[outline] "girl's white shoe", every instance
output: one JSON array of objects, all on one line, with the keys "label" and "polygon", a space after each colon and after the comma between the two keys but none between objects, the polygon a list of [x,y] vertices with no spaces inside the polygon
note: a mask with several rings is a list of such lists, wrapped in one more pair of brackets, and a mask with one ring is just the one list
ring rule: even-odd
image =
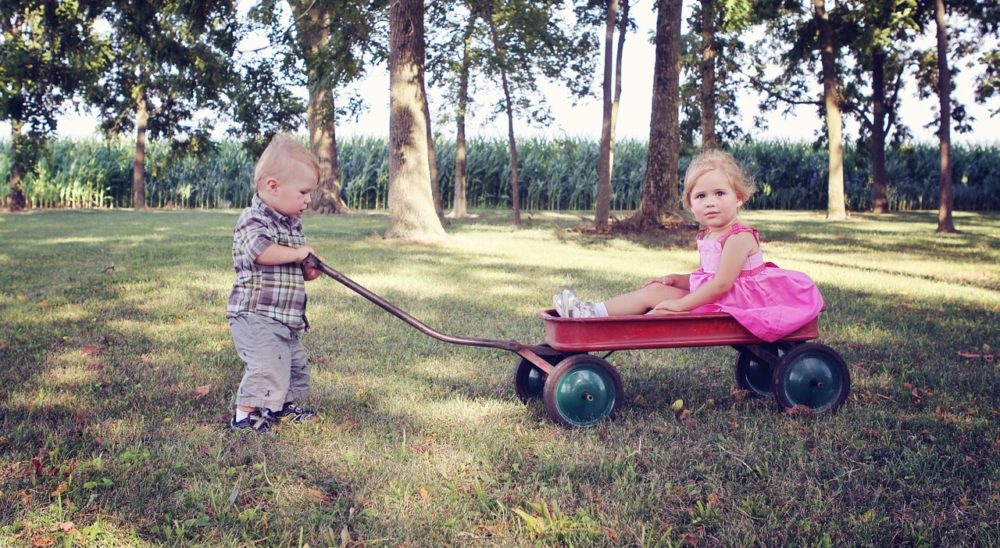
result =
[{"label": "girl's white shoe", "polygon": [[553,296],[552,302],[559,316],[565,318],[588,318],[597,316],[595,309],[594,304],[588,301],[580,301],[571,289],[564,289]]}]

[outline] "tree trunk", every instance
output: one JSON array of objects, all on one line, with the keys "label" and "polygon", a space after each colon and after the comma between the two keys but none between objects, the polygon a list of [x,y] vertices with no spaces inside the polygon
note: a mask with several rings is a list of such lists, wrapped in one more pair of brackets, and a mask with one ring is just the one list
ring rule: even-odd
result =
[{"label": "tree trunk", "polygon": [[149,115],[147,99],[144,91],[139,91],[137,95],[136,108],[136,136],[133,166],[132,193],[132,204],[134,210],[144,210],[146,205],[144,169],[145,161],[146,135]]},{"label": "tree trunk", "polygon": [[456,135],[454,185],[454,200],[451,214],[453,218],[464,218],[468,216],[466,189],[466,174],[467,168],[466,159],[467,155],[465,126],[468,101],[469,76],[471,61],[470,55],[471,37],[476,19],[475,14],[471,14],[465,33],[462,61],[459,78],[458,101],[456,116]]},{"label": "tree trunk", "polygon": [[320,165],[320,184],[314,193],[310,209],[325,214],[342,214],[350,211],[341,195],[341,185],[335,128],[336,118],[334,93],[326,73],[330,70],[327,59],[330,46],[329,9],[322,4],[311,3],[307,6],[305,1],[287,0],[294,16],[298,39],[307,53],[305,60],[309,95],[307,107],[307,118],[310,146]]},{"label": "tree trunk", "polygon": [[616,146],[616,131],[619,108],[622,90],[622,61],[626,34],[628,26],[629,6],[629,0],[621,0],[620,5],[621,12],[618,33],[619,31],[617,46],[615,65],[615,90],[612,105],[611,126],[611,130],[609,146],[609,157],[608,161],[609,181],[613,181],[614,165]]},{"label": "tree trunk", "polygon": [[701,17],[702,21],[701,40],[701,60],[700,65],[701,73],[700,102],[701,109],[700,130],[702,138],[702,148],[706,150],[717,148],[718,144],[715,130],[716,122],[715,83],[716,72],[715,67],[716,52],[715,47],[715,0],[701,0]]},{"label": "tree trunk", "polygon": [[661,0],[658,4],[655,40],[655,58],[648,159],[639,209],[623,223],[623,229],[644,231],[666,226],[676,225],[681,222],[678,205],[680,131],[679,126],[679,113],[680,97],[679,92],[681,16],[681,0]]},{"label": "tree trunk", "polygon": [[342,197],[342,193],[335,128],[335,106],[332,92],[328,87],[319,84],[310,87],[307,115],[311,150],[316,156],[320,166],[320,183],[313,195],[313,201],[310,206],[312,210],[325,214],[348,214],[349,209]]},{"label": "tree trunk", "polygon": [[887,192],[887,180],[885,150],[885,121],[886,117],[884,69],[885,53],[881,48],[876,48],[873,52],[873,67],[872,76],[873,98],[873,117],[871,133],[871,147],[870,151],[872,170],[872,195],[873,213],[882,214],[888,213]]},{"label": "tree trunk", "polygon": [[513,222],[515,226],[520,226],[520,197],[517,148],[514,133],[512,99],[506,69],[506,61],[504,51],[500,44],[492,8],[488,3],[488,20],[494,49],[499,59],[502,87],[504,94],[508,125],[508,138],[511,174],[511,194],[513,213]]},{"label": "tree trunk", "polygon": [[[431,119],[426,91],[424,74],[422,73],[420,79],[422,88],[421,93],[423,100],[422,110],[425,118],[426,137],[428,152],[428,162],[432,194],[435,210],[440,222],[444,225],[446,222],[442,202],[439,175],[437,166],[435,145],[431,125]],[[423,73],[423,66],[421,70]]]},{"label": "tree trunk", "polygon": [[603,95],[603,104],[602,121],[598,167],[598,183],[595,210],[595,229],[600,232],[608,230],[610,207],[611,168],[611,156],[613,93],[612,77],[613,73],[613,44],[615,25],[618,8],[618,0],[610,0],[606,12],[606,22],[604,41],[604,63],[602,91]]},{"label": "tree trunk", "polygon": [[824,93],[824,102],[828,140],[828,202],[827,219],[838,220],[847,218],[846,211],[844,188],[842,123],[842,115],[839,105],[837,87],[833,38],[828,16],[825,9],[825,0],[814,0],[814,10],[819,29],[821,62]]},{"label": "tree trunk", "polygon": [[12,212],[16,212],[24,210],[26,206],[26,198],[24,194],[22,176],[23,178],[23,163],[21,148],[23,146],[21,135],[21,131],[23,123],[19,120],[11,119],[11,167],[9,177],[9,195],[8,210]]},{"label": "tree trunk", "polygon": [[940,197],[937,232],[952,233],[958,232],[953,224],[952,211],[953,204],[952,189],[952,176],[950,130],[951,114],[950,104],[951,84],[948,62],[948,41],[944,0],[934,0],[937,42],[938,84],[939,108],[940,112],[939,145],[939,173]]},{"label": "tree trunk", "polygon": [[422,83],[424,56],[423,0],[394,0],[390,7],[390,33],[389,66],[390,70],[389,187],[388,203],[389,222],[385,237],[391,239],[434,240],[444,236],[444,230],[435,210],[431,189],[428,157],[426,119],[423,108]]}]

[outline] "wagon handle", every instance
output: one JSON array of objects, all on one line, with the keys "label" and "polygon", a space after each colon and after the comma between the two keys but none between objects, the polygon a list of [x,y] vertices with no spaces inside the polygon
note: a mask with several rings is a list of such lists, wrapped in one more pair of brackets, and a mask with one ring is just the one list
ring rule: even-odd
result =
[{"label": "wagon handle", "polygon": [[326,264],[314,255],[310,254],[305,261],[323,273],[382,308],[391,314],[425,334],[443,342],[469,346],[488,347],[501,349],[519,353],[529,348],[533,348],[513,340],[507,341],[473,338],[456,337],[439,332],[428,326],[408,313],[390,303],[381,297]]}]

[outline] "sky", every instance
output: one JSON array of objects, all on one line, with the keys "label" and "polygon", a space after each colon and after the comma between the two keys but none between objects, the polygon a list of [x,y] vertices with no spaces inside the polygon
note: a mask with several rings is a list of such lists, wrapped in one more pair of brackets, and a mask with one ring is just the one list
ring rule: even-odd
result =
[{"label": "sky", "polygon": [[[618,139],[648,139],[652,87],[653,47],[648,38],[655,26],[654,0],[636,0],[630,12],[637,18],[638,30],[627,36],[622,70],[623,87],[616,135]],[[554,122],[542,128],[516,121],[515,130],[518,137],[575,137],[599,140],[602,108],[600,96],[602,64],[598,58],[595,68],[593,86],[596,94],[575,104],[567,92],[558,85],[546,84],[542,86],[553,114]],[[337,136],[388,136],[388,79],[387,66],[371,69],[368,76],[355,86],[367,102],[366,111],[356,120],[338,120]],[[988,117],[990,108],[997,109],[1000,99],[994,99],[993,104],[978,105],[972,99],[973,69],[964,66],[953,92],[975,119],[973,132],[966,134],[952,133],[953,143],[1000,144],[1000,119]],[[776,112],[766,113],[767,128],[749,131],[755,139],[811,142],[824,125],[812,107],[799,107],[788,116]],[[936,98],[918,99],[915,86],[912,82],[902,97],[900,118],[908,125],[917,142],[935,142],[934,130],[923,126],[935,122]],[[506,119],[489,120],[474,108],[466,125],[469,136],[506,139]],[[97,135],[97,123],[93,116],[85,114],[70,114],[61,118],[58,131],[59,136],[84,137]],[[749,91],[738,98],[743,127],[754,127],[753,119],[759,112],[755,95]],[[439,111],[449,106],[439,92],[429,88],[431,110],[436,119]],[[845,116],[845,142],[857,136],[857,123]],[[436,123],[433,127],[437,134],[454,135],[453,125]],[[258,48],[258,43],[245,43],[240,48],[245,51]],[[9,134],[9,125],[0,128],[4,135]]]}]

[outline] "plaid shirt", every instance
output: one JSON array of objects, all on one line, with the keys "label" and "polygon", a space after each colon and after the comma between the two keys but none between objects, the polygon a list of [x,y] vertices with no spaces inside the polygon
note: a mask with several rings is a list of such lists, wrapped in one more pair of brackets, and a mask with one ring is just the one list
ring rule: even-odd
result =
[{"label": "plaid shirt", "polygon": [[298,262],[279,265],[259,265],[254,260],[273,243],[289,247],[297,247],[305,244],[301,220],[287,217],[265,205],[256,194],[250,207],[244,209],[235,226],[232,250],[236,279],[229,297],[226,318],[244,316],[250,313],[257,313],[274,319],[297,331],[309,329],[305,313],[307,299],[302,271]]}]

